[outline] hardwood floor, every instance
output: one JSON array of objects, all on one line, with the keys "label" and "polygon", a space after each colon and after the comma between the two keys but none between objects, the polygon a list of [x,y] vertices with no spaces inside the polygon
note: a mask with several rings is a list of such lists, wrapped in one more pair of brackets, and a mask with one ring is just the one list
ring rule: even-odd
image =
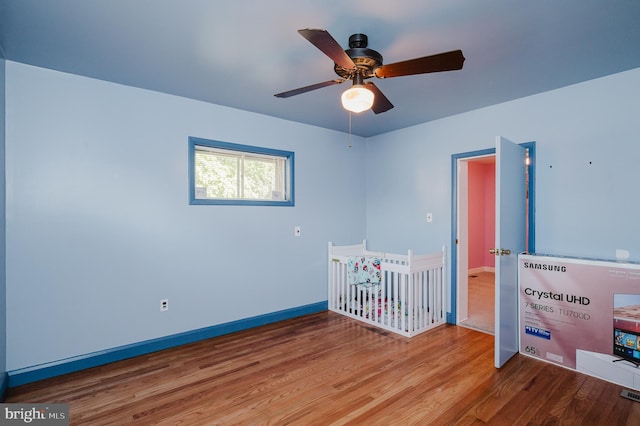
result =
[{"label": "hardwood floor", "polygon": [[460,325],[488,333],[493,335],[495,330],[494,326],[495,320],[495,273],[483,271],[469,274],[468,281],[468,318],[460,323]]},{"label": "hardwood floor", "polygon": [[141,424],[146,425],[260,425],[264,424],[325,425],[485,424],[506,425],[576,424],[581,425],[637,425],[640,418],[640,404],[620,397],[620,386],[518,354],[500,370],[493,368],[493,336],[467,328],[445,325],[410,339],[385,332],[331,312],[324,312],[220,337],[10,389],[6,402],[69,403],[71,424],[106,425]]}]

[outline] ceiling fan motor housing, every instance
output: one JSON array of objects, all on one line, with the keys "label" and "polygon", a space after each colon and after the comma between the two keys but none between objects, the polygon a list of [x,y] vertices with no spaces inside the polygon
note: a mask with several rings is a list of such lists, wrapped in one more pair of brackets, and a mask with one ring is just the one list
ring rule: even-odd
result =
[{"label": "ceiling fan motor housing", "polygon": [[364,79],[373,77],[375,69],[382,65],[383,61],[382,55],[376,51],[367,48],[368,42],[368,37],[364,34],[352,34],[349,39],[349,49],[345,50],[346,54],[351,58],[356,66],[356,69],[348,69],[336,64],[334,67],[336,74],[345,79],[352,79],[355,74],[359,73]]}]

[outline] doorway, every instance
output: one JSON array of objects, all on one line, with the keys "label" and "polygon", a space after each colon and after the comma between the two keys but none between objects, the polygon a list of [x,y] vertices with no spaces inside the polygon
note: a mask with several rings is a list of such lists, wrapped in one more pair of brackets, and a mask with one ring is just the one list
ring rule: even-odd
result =
[{"label": "doorway", "polygon": [[458,185],[467,189],[458,191],[458,224],[465,223],[458,226],[458,251],[466,250],[465,256],[458,255],[458,269],[459,283],[466,279],[466,295],[460,290],[458,301],[459,305],[457,324],[493,335],[495,328],[495,256],[489,253],[489,248],[494,247],[495,233],[495,155],[484,155],[459,160],[458,165],[459,176]]},{"label": "doorway", "polygon": [[[451,257],[451,307],[447,317],[448,323],[467,326],[496,336],[496,319],[502,305],[496,306],[498,280],[497,276],[498,265],[493,266],[491,258],[482,257],[489,254],[489,248],[495,248],[497,241],[491,239],[491,224],[503,226],[503,220],[511,215],[503,215],[500,220],[496,211],[488,208],[486,204],[493,204],[497,196],[496,188],[501,187],[505,178],[510,182],[512,178],[507,177],[506,172],[497,173],[496,159],[501,156],[496,154],[496,148],[482,150],[452,155],[452,210]],[[525,244],[512,256],[505,256],[516,260],[519,252],[535,253],[535,219],[534,215],[535,181],[535,142],[529,142],[516,145],[524,152],[524,157],[510,159],[514,169],[518,169],[527,176],[522,181],[523,192],[520,199],[526,199],[526,208],[522,210],[527,222],[520,225],[525,235]],[[484,169],[485,177],[482,184],[478,183],[479,177],[473,170],[477,165]],[[485,227],[484,236],[490,239],[477,237],[479,231],[468,228],[479,225]],[[517,269],[511,266],[512,281],[516,280]],[[516,292],[509,298],[508,306],[516,304],[510,298],[518,296]],[[505,335],[502,326],[504,318],[501,313],[501,335]],[[489,190],[491,178],[495,184],[493,191]],[[502,145],[503,138],[496,138],[496,143]],[[495,261],[506,257],[495,254]],[[475,183],[481,186],[481,191],[474,187]],[[510,316],[517,315],[517,311],[510,312]],[[507,165],[501,161],[502,169]],[[496,230],[496,238],[501,233]],[[478,197],[486,199],[478,201]],[[519,166],[523,163],[524,169]]]}]

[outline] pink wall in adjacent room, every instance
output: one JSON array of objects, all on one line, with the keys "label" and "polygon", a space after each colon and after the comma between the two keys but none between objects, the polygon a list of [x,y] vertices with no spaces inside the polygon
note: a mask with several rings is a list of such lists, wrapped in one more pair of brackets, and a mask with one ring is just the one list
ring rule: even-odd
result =
[{"label": "pink wall in adjacent room", "polygon": [[495,267],[495,257],[489,253],[489,249],[494,246],[495,230],[495,163],[484,161],[469,161],[468,166],[468,184],[469,204],[468,208],[469,248],[468,264],[469,269],[484,267]]}]

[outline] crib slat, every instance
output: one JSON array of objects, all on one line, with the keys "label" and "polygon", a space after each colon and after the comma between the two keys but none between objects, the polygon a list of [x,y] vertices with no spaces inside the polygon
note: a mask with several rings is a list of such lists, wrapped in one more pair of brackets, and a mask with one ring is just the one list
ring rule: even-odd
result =
[{"label": "crib slat", "polygon": [[409,328],[407,319],[408,319],[407,313],[410,307],[408,301],[408,290],[409,284],[411,280],[411,273],[403,274],[404,283],[403,281],[401,288],[400,300],[402,304],[398,308],[400,316],[401,330],[409,332],[411,331]]},{"label": "crib slat", "polygon": [[395,327],[400,330],[402,330],[398,325],[399,321],[399,317],[398,302],[400,302],[403,300],[399,296],[400,291],[400,287],[403,278],[402,274],[397,274],[398,278],[395,283],[394,288],[394,295],[393,293],[394,299],[393,305],[394,311],[394,316],[393,316]]},{"label": "crib slat", "polygon": [[416,297],[417,301],[417,323],[414,329],[419,329],[423,327],[425,323],[424,318],[425,311],[424,310],[425,305],[424,294],[424,272],[419,272],[417,276],[418,282],[416,287],[417,293]]}]

